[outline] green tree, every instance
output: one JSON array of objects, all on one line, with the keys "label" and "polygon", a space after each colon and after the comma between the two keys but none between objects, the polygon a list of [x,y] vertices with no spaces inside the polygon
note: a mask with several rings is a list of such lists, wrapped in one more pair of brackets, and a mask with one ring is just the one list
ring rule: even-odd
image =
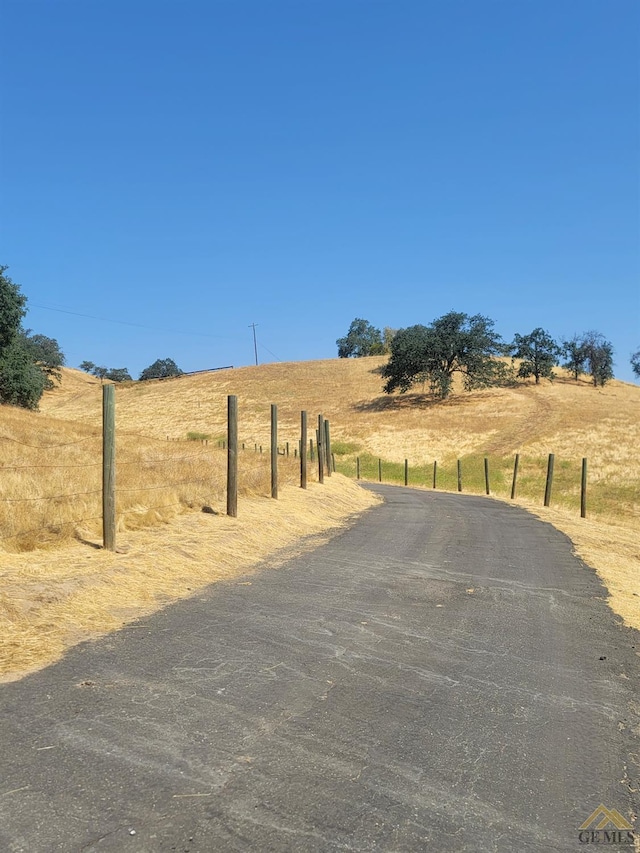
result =
[{"label": "green tree", "polygon": [[114,382],[133,381],[131,376],[126,368],[112,368],[107,371],[105,378]]},{"label": "green tree", "polygon": [[11,343],[15,336],[19,334],[22,319],[26,312],[26,298],[20,291],[20,287],[4,274],[8,267],[0,264],[0,352]]},{"label": "green tree", "polygon": [[535,383],[539,384],[541,378],[554,379],[553,367],[557,365],[561,349],[546,331],[539,327],[527,335],[516,334],[510,348],[512,357],[521,360],[517,375],[522,378],[535,377]]},{"label": "green tree", "polygon": [[0,402],[35,409],[49,380],[47,373],[36,363],[38,359],[27,339],[27,334],[21,329],[21,322],[26,312],[26,298],[21,292],[19,286],[4,274],[8,267],[0,264]]},{"label": "green tree", "polygon": [[90,361],[83,361],[80,365],[80,369],[98,378],[103,382],[105,378],[109,378],[110,369],[105,366],[97,365]]},{"label": "green tree", "polygon": [[636,377],[640,378],[640,347],[636,352],[631,355],[630,360],[632,370]]},{"label": "green tree", "polygon": [[337,339],[338,353],[339,358],[356,357],[362,357],[384,353],[385,349],[380,330],[374,327],[366,320],[359,318],[354,318],[345,337]]},{"label": "green tree", "polygon": [[159,379],[180,376],[183,372],[171,358],[165,359],[158,359],[151,365],[143,370],[139,378],[140,380]]},{"label": "green tree", "polygon": [[50,389],[54,387],[54,380],[60,381],[62,377],[61,368],[65,363],[65,356],[56,340],[41,334],[34,334],[28,329],[22,332],[24,343],[30,353],[33,360],[45,375],[45,388]]},{"label": "green tree", "polygon": [[574,334],[572,338],[562,342],[561,352],[564,358],[562,366],[572,373],[575,381],[578,381],[579,375],[585,371],[585,366],[587,357],[584,347],[584,342],[582,337]]},{"label": "green tree", "polygon": [[502,384],[510,377],[506,364],[496,360],[495,356],[504,355],[506,351],[503,341],[493,328],[493,321],[481,315],[469,316],[463,313],[453,311],[433,321],[429,326],[418,325],[398,331],[391,343],[391,357],[381,373],[387,379],[384,389],[388,394],[398,389],[405,393],[418,381],[428,381],[431,393],[442,400],[450,394],[454,375],[458,372],[462,376],[465,389],[469,390]]},{"label": "green tree", "polygon": [[47,376],[36,364],[21,335],[15,335],[9,344],[0,350],[0,403],[9,404],[29,409],[36,409],[47,384]]},{"label": "green tree", "polygon": [[383,342],[384,354],[390,354],[391,350],[391,344],[398,331],[399,330],[386,326],[385,326],[383,330],[382,338]]},{"label": "green tree", "polygon": [[115,382],[132,381],[132,377],[126,368],[109,368],[97,365],[90,361],[84,361],[79,365],[80,369],[98,378],[102,381],[105,379]]},{"label": "green tree", "polygon": [[583,336],[582,343],[584,348],[587,370],[591,377],[594,386],[603,386],[614,377],[613,368],[613,345],[598,331],[589,331]]}]

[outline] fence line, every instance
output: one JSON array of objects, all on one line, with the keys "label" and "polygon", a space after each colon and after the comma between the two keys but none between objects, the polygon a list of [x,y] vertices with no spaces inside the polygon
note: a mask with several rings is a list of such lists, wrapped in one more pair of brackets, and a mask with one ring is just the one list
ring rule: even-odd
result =
[{"label": "fence line", "polygon": [[[28,547],[36,547],[38,539],[48,542],[83,524],[92,525],[102,519],[102,539],[105,548],[115,550],[118,519],[192,504],[188,492],[180,494],[169,503],[160,501],[143,507],[117,505],[117,495],[154,494],[172,489],[200,488],[216,495],[216,504],[225,489],[219,457],[214,441],[209,448],[207,439],[198,452],[173,454],[171,441],[128,430],[118,430],[117,438],[125,438],[126,452],[139,458],[119,458],[121,454],[115,451],[115,385],[103,384],[103,435],[93,434],[74,441],[63,441],[45,446],[3,435],[0,440],[39,452],[79,446],[86,448],[89,441],[102,440],[102,461],[72,462],[62,459],[57,465],[48,462],[1,465],[0,506],[0,543],[34,541]],[[227,493],[227,515],[237,514],[237,469],[235,486],[232,458],[234,439],[230,431],[231,396],[228,398],[227,437],[219,443],[227,452],[226,493]],[[95,482],[95,488],[55,492],[51,488],[48,494],[11,497],[11,476],[21,477],[23,472],[29,473],[15,482],[25,493],[38,488],[38,484]],[[323,434],[318,445],[318,479],[325,470],[329,475],[335,462],[331,457],[323,458],[330,450],[329,420],[322,420]],[[294,441],[296,463],[300,465],[300,485],[305,489],[308,479],[307,459],[316,455],[311,441],[307,450],[304,436],[305,453],[299,452],[303,440]],[[271,482],[277,498],[277,455],[292,458],[287,440],[281,451],[277,441],[277,407],[273,404],[275,451],[271,457],[276,467],[275,481]],[[167,468],[180,470],[185,465],[185,474],[198,465],[198,475],[161,480]],[[131,448],[126,443],[130,439],[157,442],[161,455],[145,447]],[[249,479],[264,471],[264,460],[244,469]],[[23,504],[35,508],[18,516],[7,508]],[[23,520],[42,519],[39,525],[15,529]],[[86,498],[83,508],[89,513],[72,512],[78,498]],[[211,502],[206,495],[196,492],[196,501]],[[235,438],[235,462],[237,467],[237,424]],[[128,472],[122,485],[119,472]],[[102,496],[102,512],[97,511]],[[37,477],[41,468],[44,478]],[[102,484],[98,472],[102,468]]]},{"label": "fence line", "polygon": [[[436,459],[433,463],[410,466],[408,460],[395,462],[383,461],[380,457],[355,455],[339,461],[337,470],[355,479],[408,485],[409,480],[413,486],[454,491],[488,495],[501,494],[515,499],[521,465],[521,455],[517,453],[513,462],[513,475],[506,457],[499,457],[501,464],[490,465],[491,458],[487,456],[466,463],[463,458],[454,459],[448,468]],[[587,459],[583,458],[581,472],[577,468],[577,460],[563,460],[563,466],[573,465],[576,469],[570,480],[564,475],[562,489],[555,501],[566,503],[567,499],[579,499],[580,516],[586,519],[587,503]],[[552,487],[554,483],[554,471],[555,455],[550,453],[546,461],[546,474],[540,470],[540,459],[531,458],[536,474],[529,472],[527,494],[535,499],[537,495],[545,507],[552,504]],[[534,491],[531,481],[533,476],[538,479],[539,487]],[[507,473],[511,483],[507,482]]]},{"label": "fence line", "polygon": [[[184,487],[198,487],[219,493],[224,491],[218,448],[203,441],[203,448],[196,453],[175,455],[166,452],[173,445],[158,437],[120,430],[117,436],[132,437],[160,443],[164,450],[162,457],[145,459],[146,448],[133,449],[141,458],[118,459],[115,450],[115,385],[103,385],[103,461],[79,463],[62,461],[58,464],[43,463],[15,464],[0,467],[3,478],[0,505],[44,505],[33,512],[42,516],[42,526],[11,532],[11,523],[5,535],[0,534],[0,542],[19,540],[37,534],[55,535],[56,531],[102,519],[104,547],[114,549],[117,519],[161,509],[175,508],[192,500],[183,493],[170,503],[160,503],[140,508],[122,507],[116,512],[117,495],[156,492]],[[451,490],[463,492],[463,462],[465,466],[465,487],[481,491],[481,476],[470,472],[471,462],[464,457],[456,460],[455,475],[434,459],[431,484],[430,464],[410,467],[408,458],[402,463],[384,462],[386,480],[443,488],[453,475]],[[307,460],[317,460],[317,477],[319,484],[336,469],[336,454],[332,451],[330,421],[319,413],[315,444],[307,435],[307,411],[301,411],[300,438],[293,441],[294,457],[299,465],[301,488],[306,488],[308,476]],[[84,468],[91,471],[91,481],[96,481],[96,488],[25,497],[11,497],[10,482],[4,474],[60,470],[62,483],[65,471],[79,471]],[[237,516],[237,474],[238,454],[237,431],[237,397],[234,436],[232,394],[227,401],[227,438],[218,442],[227,453],[227,515]],[[271,497],[278,498],[278,455],[291,459],[288,439],[281,448],[278,439],[277,405],[271,404]],[[561,499],[579,492],[581,518],[587,518],[587,459],[583,458],[580,479],[567,484],[566,461],[560,463]],[[357,456],[355,460],[355,478],[383,481],[383,460],[379,457]],[[46,445],[29,443],[4,435],[0,440],[39,451],[74,447],[98,439],[98,435],[89,435],[75,441]],[[161,476],[166,467],[182,464],[198,465],[198,476],[149,483],[148,479]],[[92,498],[84,503],[89,514],[82,518],[63,519],[54,517],[72,508],[64,503],[79,498]],[[552,452],[548,455],[543,506],[551,505],[555,457]],[[503,457],[500,463],[492,468],[494,484],[498,492],[504,491],[505,461]],[[514,459],[510,498],[515,500],[521,461],[519,452]],[[489,457],[484,456],[484,494],[492,494],[489,472]],[[116,476],[120,470],[130,471],[123,486],[116,487]],[[102,514],[93,513],[94,501],[101,494],[103,499]],[[135,484],[135,468],[148,478]],[[43,514],[51,501],[57,505],[48,517]],[[97,469],[103,464],[102,488],[98,484]],[[337,468],[345,474],[345,463],[340,459]],[[264,471],[265,460],[252,470]],[[526,484],[529,495],[532,491],[530,474]],[[70,473],[66,481],[71,486],[74,478]],[[539,458],[536,463],[536,472],[541,467]]]}]

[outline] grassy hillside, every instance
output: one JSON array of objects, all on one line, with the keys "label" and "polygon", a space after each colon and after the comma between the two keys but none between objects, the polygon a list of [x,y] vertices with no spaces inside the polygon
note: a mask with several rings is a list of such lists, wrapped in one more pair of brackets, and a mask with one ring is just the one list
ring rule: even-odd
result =
[{"label": "grassy hillside", "polygon": [[[45,394],[38,414],[0,406],[0,464],[4,470],[0,506],[0,618],[5,639],[0,646],[0,673],[14,673],[52,660],[70,643],[108,629],[219,577],[229,577],[283,545],[334,526],[372,501],[370,496],[336,476],[324,490],[314,484],[306,494],[297,489],[297,459],[280,457],[282,501],[269,501],[268,455],[271,403],[278,403],[280,446],[298,447],[300,409],[308,410],[311,436],[318,412],[330,419],[337,469],[352,477],[359,456],[362,476],[377,479],[380,458],[385,481],[402,480],[405,459],[409,460],[410,484],[431,488],[434,459],[438,461],[438,488],[456,489],[456,460],[461,458],[464,491],[484,492],[483,459],[489,457],[492,495],[509,501],[513,454],[521,453],[518,502],[569,534],[579,554],[598,570],[610,590],[612,607],[629,623],[640,627],[640,554],[638,548],[640,469],[636,449],[640,441],[640,387],[615,381],[601,390],[562,375],[556,382],[456,395],[444,403],[435,403],[422,393],[385,396],[379,371],[383,358],[264,365],[150,382],[119,385],[116,390],[118,538],[127,553],[110,554],[93,547],[100,541],[101,383],[76,370],[64,370],[62,385]],[[239,439],[247,447],[240,457],[241,519],[224,518],[225,451],[217,445],[226,428],[226,396],[232,392],[239,397]],[[588,519],[579,518],[579,472],[582,457],[589,458]],[[551,509],[542,508],[547,453],[556,453],[556,473]],[[209,442],[187,440],[189,432],[211,436]],[[202,506],[211,506],[219,515],[203,515]],[[254,453],[255,445],[264,445],[265,454]]]},{"label": "grassy hillside", "polygon": [[[385,479],[400,479],[405,458],[409,461],[412,484],[432,485],[432,461],[438,460],[440,487],[456,489],[455,460],[462,459],[464,490],[484,491],[483,456],[489,457],[493,493],[509,493],[514,453],[521,453],[519,494],[532,500],[543,495],[547,453],[556,454],[554,504],[578,508],[581,458],[588,457],[590,513],[639,519],[638,494],[640,467],[633,449],[640,444],[640,387],[615,381],[601,389],[562,375],[552,384],[523,383],[516,387],[455,394],[448,401],[436,403],[422,393],[389,396],[382,393],[382,381],[378,371],[384,358],[369,358],[265,365],[117,387],[117,419],[119,434],[141,434],[158,439],[185,439],[189,432],[224,436],[227,393],[239,395],[240,439],[249,447],[269,443],[269,403],[278,403],[281,439],[295,445],[299,437],[299,409],[306,408],[311,418],[321,411],[330,421],[339,470],[355,476],[355,456],[360,456],[363,475],[378,479],[378,458],[382,459]],[[45,395],[42,412],[98,431],[101,400],[100,383],[75,371],[65,371],[63,387]]]}]

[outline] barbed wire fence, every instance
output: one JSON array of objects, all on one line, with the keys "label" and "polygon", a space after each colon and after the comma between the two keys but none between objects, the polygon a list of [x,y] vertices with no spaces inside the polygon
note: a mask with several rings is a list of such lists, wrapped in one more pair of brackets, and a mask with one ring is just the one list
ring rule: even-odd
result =
[{"label": "barbed wire fence", "polygon": [[[218,443],[202,440],[196,452],[185,452],[186,439],[171,441],[142,433],[119,431],[117,443],[124,446],[116,452],[115,414],[115,390],[113,385],[103,385],[103,428],[73,440],[44,443],[29,442],[9,435],[0,435],[0,548],[11,551],[31,550],[71,537],[96,544],[99,526],[102,521],[102,545],[110,550],[116,550],[116,530],[144,526],[160,519],[160,513],[198,506],[206,512],[227,498],[227,514],[237,514],[238,479],[237,400],[236,405],[235,425],[231,423],[231,408],[228,415],[227,438]],[[244,479],[250,491],[258,492],[268,466],[267,455],[257,454],[257,443],[252,454],[242,442]],[[322,444],[316,432],[316,453],[306,447],[306,436],[292,443],[294,456],[299,458],[301,487],[306,488],[308,457],[321,459],[321,469],[330,471],[330,455],[318,453]],[[272,417],[271,478],[277,478],[279,456],[290,456],[290,442],[277,444],[277,424]]]}]

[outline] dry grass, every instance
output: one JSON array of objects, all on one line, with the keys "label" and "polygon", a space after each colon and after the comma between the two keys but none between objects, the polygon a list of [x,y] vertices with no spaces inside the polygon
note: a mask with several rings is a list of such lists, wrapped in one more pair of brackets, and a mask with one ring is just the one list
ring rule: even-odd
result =
[{"label": "dry grass", "polygon": [[[2,602],[8,632],[35,619],[34,607],[18,605],[20,586],[33,566],[42,597],[53,596],[51,614],[64,584],[82,591],[64,600],[81,624],[83,607],[89,607],[94,582],[110,591],[115,609],[124,577],[174,563],[185,550],[184,561],[207,583],[211,549],[208,537],[200,541],[208,524],[221,530],[234,523],[223,517],[188,513],[205,505],[223,509],[225,456],[214,441],[226,432],[226,395],[238,394],[240,439],[248,448],[240,457],[241,517],[237,527],[249,536],[246,547],[238,538],[238,553],[266,554],[252,538],[249,511],[256,517],[262,505],[277,513],[284,505],[250,498],[269,494],[268,457],[253,452],[254,445],[269,446],[269,404],[278,403],[280,444],[298,445],[300,408],[308,410],[312,437],[314,416],[321,411],[330,421],[339,469],[353,477],[356,454],[362,458],[363,475],[377,480],[377,457],[384,459],[384,480],[403,480],[403,459],[409,459],[412,484],[431,485],[433,459],[439,460],[439,488],[455,489],[455,459],[462,458],[464,491],[483,492],[483,456],[489,456],[493,495],[508,499],[514,453],[522,454],[517,501],[539,512],[571,537],[579,554],[598,570],[610,589],[612,607],[630,624],[640,627],[640,552],[636,545],[639,513],[640,462],[635,451],[640,439],[640,387],[615,381],[600,390],[562,375],[556,382],[456,395],[437,405],[423,394],[384,396],[378,370],[384,358],[267,365],[117,387],[118,520],[120,535],[133,543],[127,559],[105,554],[81,543],[95,541],[100,531],[100,463],[101,387],[97,379],[66,369],[62,386],[46,394],[39,414],[0,408],[0,463],[3,467],[3,499],[0,503],[0,569],[4,571],[18,565],[22,574],[5,584]],[[24,642],[62,648],[75,635],[69,626],[65,639],[54,640],[44,611],[38,608],[37,630]],[[589,459],[589,519],[579,519],[579,469],[582,456]],[[541,509],[547,453],[557,454],[552,509]],[[55,580],[67,561],[77,563],[80,580]],[[281,479],[298,480],[295,460],[281,458]],[[138,606],[157,606],[159,596],[179,594],[160,587]],[[185,440],[188,432],[212,436],[209,445]],[[4,668],[14,666],[21,655],[13,649]],[[73,497],[42,500],[63,493]],[[281,542],[269,539],[271,549]]]},{"label": "dry grass", "polygon": [[[0,421],[0,464],[3,470],[3,498],[0,502],[0,550],[17,552],[58,545],[73,538],[84,540],[97,536],[101,529],[101,429],[99,417],[86,423],[77,423],[3,406]],[[117,425],[117,525],[120,532],[165,522],[186,510],[208,506],[218,511],[225,507],[226,453],[215,441],[168,441],[126,431]],[[253,446],[239,458],[239,492],[241,497],[270,494],[269,456],[254,453]],[[280,461],[280,480],[284,485],[297,481],[299,473],[291,456]]]},{"label": "dry grass", "polygon": [[98,547],[68,545],[51,550],[0,556],[2,641],[0,645],[0,677],[10,681],[56,660],[69,645],[113,630],[176,599],[188,597],[210,582],[235,578],[269,556],[274,567],[283,548],[319,542],[318,536],[344,525],[346,519],[376,503],[376,498],[339,475],[326,479],[324,487],[314,483],[306,490],[285,486],[277,501],[245,497],[239,519],[192,512],[161,529],[134,530],[119,538],[126,543],[126,553],[107,552]]}]

